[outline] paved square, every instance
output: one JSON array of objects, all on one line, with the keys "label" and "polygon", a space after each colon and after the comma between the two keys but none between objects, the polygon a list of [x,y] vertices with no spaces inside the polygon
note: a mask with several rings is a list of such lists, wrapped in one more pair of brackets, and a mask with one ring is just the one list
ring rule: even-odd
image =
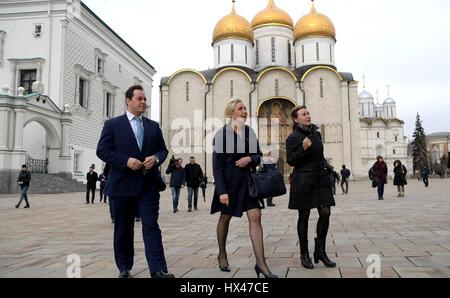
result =
[{"label": "paved square", "polygon": [[[430,188],[426,189],[416,180],[410,180],[406,190],[407,198],[397,198],[391,181],[387,187],[386,201],[378,201],[375,189],[369,187],[370,182],[356,182],[350,183],[350,196],[336,195],[337,207],[333,208],[327,250],[331,258],[338,263],[338,268],[328,269],[321,265],[312,270],[303,269],[300,264],[296,227],[297,213],[287,209],[287,196],[275,199],[277,206],[263,211],[263,223],[267,261],[273,273],[289,278],[338,278],[367,277],[366,272],[371,263],[367,263],[367,256],[377,254],[381,261],[381,276],[387,278],[410,277],[450,277],[450,180],[432,179]],[[84,205],[84,194],[64,194],[60,195],[30,195],[31,209],[14,209],[19,195],[0,196],[0,278],[45,277],[65,277],[68,266],[67,257],[73,254],[81,256],[81,276],[88,278],[113,278],[119,276],[114,261],[112,246],[113,226],[109,218],[109,211],[106,204]],[[223,273],[218,270],[215,226],[219,215],[209,215],[209,209],[213,186],[209,186],[206,204],[201,197],[199,212],[187,213],[187,191],[183,188],[180,201],[180,213],[172,214],[170,189],[162,194],[160,220],[169,270],[178,277],[191,278],[252,278],[256,277],[253,269],[255,262],[248,233],[247,219],[232,219],[227,247],[232,273]],[[149,273],[144,255],[141,230],[138,222],[135,235],[135,265],[131,273],[138,278],[149,278]],[[312,212],[309,238],[312,254],[317,212]]]}]

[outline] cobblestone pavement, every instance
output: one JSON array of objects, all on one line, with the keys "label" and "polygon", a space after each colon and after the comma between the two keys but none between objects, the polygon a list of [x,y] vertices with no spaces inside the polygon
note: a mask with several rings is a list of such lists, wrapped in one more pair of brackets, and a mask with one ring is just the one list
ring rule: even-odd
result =
[{"label": "cobblestone pavement", "polygon": [[[297,213],[287,209],[287,196],[274,200],[277,206],[263,211],[264,236],[267,261],[273,273],[289,278],[314,278],[318,277],[337,278],[367,277],[368,255],[379,255],[381,262],[381,274],[383,278],[414,277],[450,277],[450,180],[433,179],[429,190],[416,180],[409,180],[406,198],[397,198],[391,182],[387,188],[386,201],[378,201],[375,189],[370,188],[368,182],[355,182],[350,184],[350,195],[344,196],[339,193],[336,197],[337,207],[332,209],[331,225],[327,245],[329,256],[339,264],[337,268],[329,269],[320,264],[313,270],[303,269],[300,264],[296,227]],[[112,245],[113,227],[106,204],[84,205],[84,194],[30,195],[31,209],[14,209],[18,195],[0,195],[0,277],[6,278],[51,277],[66,277],[69,255],[76,254],[81,257],[81,276],[88,278],[107,278],[119,276],[114,261]],[[178,277],[189,278],[256,278],[253,268],[255,263],[248,233],[247,217],[232,220],[227,247],[231,269],[230,274],[218,271],[216,235],[215,229],[218,215],[209,215],[210,199],[213,186],[209,186],[206,203],[200,198],[199,211],[187,213],[187,190],[183,188],[180,201],[180,213],[172,214],[170,189],[162,194],[160,219],[169,271]],[[135,278],[148,278],[149,274],[143,248],[141,225],[137,222],[135,238],[136,248],[135,264],[132,273]],[[314,228],[317,221],[317,212],[312,212],[310,223],[310,251],[313,251]]]}]

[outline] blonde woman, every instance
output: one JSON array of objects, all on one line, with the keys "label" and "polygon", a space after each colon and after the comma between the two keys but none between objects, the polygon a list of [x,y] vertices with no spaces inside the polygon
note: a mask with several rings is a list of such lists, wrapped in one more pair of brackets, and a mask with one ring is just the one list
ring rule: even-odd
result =
[{"label": "blonde woman", "polygon": [[227,104],[224,114],[227,123],[216,135],[214,139],[213,166],[213,171],[215,182],[215,190],[210,214],[221,213],[217,226],[217,234],[219,249],[218,261],[220,270],[226,272],[230,272],[226,249],[226,243],[230,221],[232,217],[242,217],[245,211],[249,222],[249,231],[256,260],[255,271],[258,277],[262,274],[267,278],[275,278],[279,277],[270,272],[265,260],[263,238],[263,231],[261,223],[261,210],[265,204],[249,196],[248,181],[251,169],[261,164],[261,153],[256,135],[252,129],[245,125],[248,116],[246,107],[242,100],[236,99]]}]

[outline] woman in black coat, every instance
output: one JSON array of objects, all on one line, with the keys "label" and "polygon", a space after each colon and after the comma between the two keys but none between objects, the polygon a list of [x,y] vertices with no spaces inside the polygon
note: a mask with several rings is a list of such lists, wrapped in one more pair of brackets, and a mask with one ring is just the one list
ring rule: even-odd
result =
[{"label": "woman in black coat", "polygon": [[378,156],[376,161],[371,170],[372,171],[374,180],[377,186],[378,198],[380,200],[384,200],[384,187],[386,183],[387,185],[387,179],[388,169],[386,164],[382,156]]},{"label": "woman in black coat", "polygon": [[313,265],[308,250],[308,223],[311,209],[317,209],[319,213],[319,219],[317,225],[317,237],[315,240],[315,245],[314,260],[316,264],[322,261],[326,267],[335,267],[336,263],[332,262],[328,257],[325,250],[331,212],[331,206],[335,206],[335,202],[332,191],[332,185],[326,168],[327,163],[324,157],[324,148],[318,127],[311,123],[311,118],[309,112],[305,106],[301,106],[294,109],[291,115],[294,122],[294,131],[288,138],[286,142],[287,156],[287,161],[294,169],[291,180],[289,209],[298,210],[299,214],[297,229],[300,243],[302,266],[308,269],[313,269]]},{"label": "woman in black coat", "polygon": [[256,260],[255,271],[259,278],[260,273],[269,278],[277,278],[277,276],[271,273],[266,263],[264,252],[263,233],[261,222],[261,211],[263,203],[249,196],[248,182],[251,170],[261,163],[261,153],[256,135],[252,129],[244,124],[248,116],[243,100],[237,99],[230,102],[225,109],[225,117],[228,123],[216,135],[214,139],[213,166],[213,171],[215,183],[215,190],[210,214],[221,212],[217,227],[217,233],[219,249],[218,261],[220,270],[226,272],[230,272],[226,250],[226,243],[231,217],[242,217],[243,213],[247,213],[249,224],[250,236]]},{"label": "woman in black coat", "polygon": [[407,171],[406,167],[402,164],[400,160],[396,160],[394,163],[394,185],[397,186],[398,190],[398,197],[405,197],[405,185],[407,185],[406,174],[407,176]]}]

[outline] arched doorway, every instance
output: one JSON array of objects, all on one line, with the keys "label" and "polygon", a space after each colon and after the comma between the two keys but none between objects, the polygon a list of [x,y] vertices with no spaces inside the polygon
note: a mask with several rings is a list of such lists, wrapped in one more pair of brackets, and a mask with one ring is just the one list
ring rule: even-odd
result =
[{"label": "arched doorway", "polygon": [[23,146],[27,156],[26,162],[30,170],[34,173],[58,173],[58,161],[61,149],[61,147],[57,132],[53,125],[45,119],[41,118],[33,118],[26,122],[23,129]]},{"label": "arched doorway", "polygon": [[292,131],[292,125],[290,119],[291,111],[296,107],[293,101],[281,98],[273,98],[265,101],[258,107],[258,118],[259,138],[262,150],[264,155],[271,155],[277,159],[276,163],[280,172],[287,178],[293,169],[287,164],[286,149],[286,139]]}]

